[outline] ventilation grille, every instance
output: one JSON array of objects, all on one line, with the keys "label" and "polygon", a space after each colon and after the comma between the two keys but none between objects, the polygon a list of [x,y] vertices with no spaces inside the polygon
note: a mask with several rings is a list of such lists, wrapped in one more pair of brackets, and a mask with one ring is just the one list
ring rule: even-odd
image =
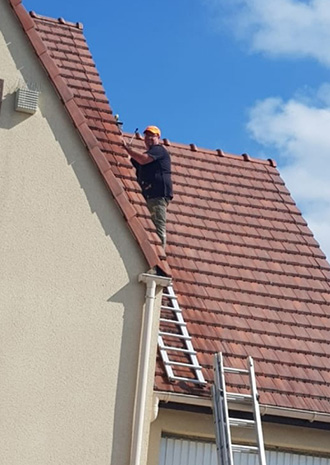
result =
[{"label": "ventilation grille", "polygon": [[32,114],[36,112],[38,107],[38,102],[39,92],[37,91],[25,88],[21,88],[17,90],[16,95],[15,110],[21,112]]}]

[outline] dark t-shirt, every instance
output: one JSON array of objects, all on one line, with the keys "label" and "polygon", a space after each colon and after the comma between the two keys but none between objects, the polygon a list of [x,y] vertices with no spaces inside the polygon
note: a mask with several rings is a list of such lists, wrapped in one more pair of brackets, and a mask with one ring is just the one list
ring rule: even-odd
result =
[{"label": "dark t-shirt", "polygon": [[143,196],[147,199],[161,197],[172,199],[173,195],[171,176],[171,162],[169,152],[161,145],[154,145],[146,153],[155,160],[144,165],[142,165],[132,159],[131,160],[133,165],[136,169],[137,179],[141,187]]}]

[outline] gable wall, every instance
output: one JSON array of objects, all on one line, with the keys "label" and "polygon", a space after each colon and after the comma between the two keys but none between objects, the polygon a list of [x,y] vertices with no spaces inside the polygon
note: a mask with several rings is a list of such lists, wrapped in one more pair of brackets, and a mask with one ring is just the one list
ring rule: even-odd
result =
[{"label": "gable wall", "polygon": [[[4,79],[4,96],[0,116],[0,246],[1,250],[0,273],[0,338],[1,342],[0,385],[0,462],[9,465],[43,465],[52,463],[91,464],[128,463],[139,336],[145,289],[137,280],[139,273],[146,271],[147,266],[135,242],[64,109],[6,1],[0,0],[0,79]],[[22,84],[33,85],[40,90],[39,109],[33,116],[14,111],[15,89]]]}]

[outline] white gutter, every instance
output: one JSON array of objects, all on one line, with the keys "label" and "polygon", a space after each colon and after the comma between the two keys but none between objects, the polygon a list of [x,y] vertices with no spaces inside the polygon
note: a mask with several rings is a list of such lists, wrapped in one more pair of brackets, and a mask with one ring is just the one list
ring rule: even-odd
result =
[{"label": "white gutter", "polygon": [[[260,412],[262,416],[266,415],[270,415],[295,419],[306,420],[312,423],[316,421],[330,423],[330,413],[325,413],[306,410],[293,409],[260,404]],[[212,402],[210,398],[204,398],[196,396],[192,396],[181,394],[158,391],[155,392],[160,401],[167,403],[173,402],[174,403],[178,403],[184,405],[189,405],[212,408]],[[246,405],[242,404],[240,405],[236,403],[234,404],[229,403],[229,408],[236,410],[247,410]]]},{"label": "white gutter", "polygon": [[154,275],[144,273],[139,276],[139,282],[144,282],[146,285],[146,295],[145,310],[143,318],[143,324],[141,333],[140,344],[138,372],[138,376],[135,400],[132,434],[131,454],[130,465],[140,465],[141,461],[142,444],[143,436],[143,428],[145,421],[145,415],[147,395],[148,377],[149,368],[150,350],[152,339],[153,318],[155,297],[156,293],[156,286],[167,287],[171,282],[170,278]]}]

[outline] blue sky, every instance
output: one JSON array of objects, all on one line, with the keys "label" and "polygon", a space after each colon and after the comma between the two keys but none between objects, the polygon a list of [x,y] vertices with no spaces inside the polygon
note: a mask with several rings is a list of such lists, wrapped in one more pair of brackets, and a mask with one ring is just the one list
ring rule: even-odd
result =
[{"label": "blue sky", "polygon": [[142,132],[146,125],[155,124],[161,127],[163,136],[173,141],[214,149],[220,148],[231,153],[248,153],[254,157],[276,159],[282,177],[326,255],[330,258],[330,182],[329,178],[330,138],[330,0],[140,0],[96,1],[60,0],[49,2],[42,0],[23,0],[24,7],[39,14],[83,23],[86,37],[114,112],[119,114],[126,131],[133,132],[137,127]]}]

